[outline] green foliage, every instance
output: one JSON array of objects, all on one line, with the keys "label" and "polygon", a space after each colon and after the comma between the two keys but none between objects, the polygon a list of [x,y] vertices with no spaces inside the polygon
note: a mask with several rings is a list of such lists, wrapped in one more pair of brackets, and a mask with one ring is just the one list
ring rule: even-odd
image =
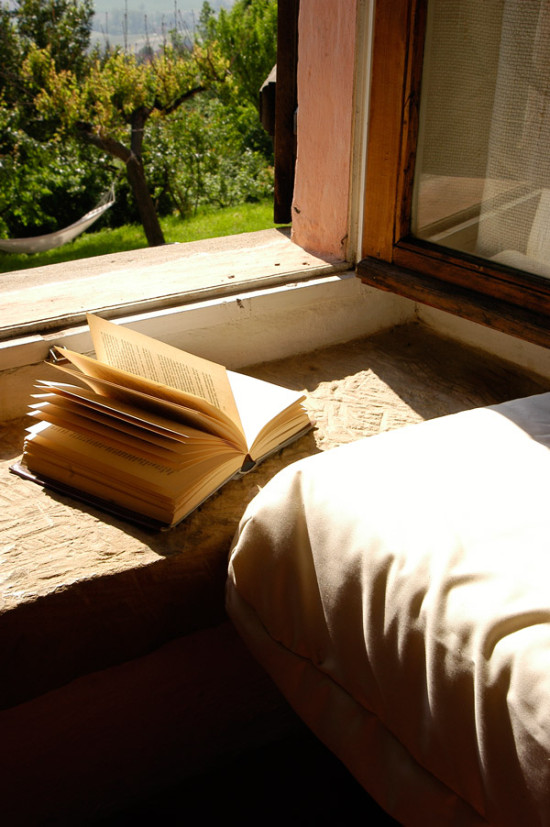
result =
[{"label": "green foliage", "polygon": [[37,112],[46,119],[56,119],[56,134],[72,134],[84,123],[98,136],[109,136],[119,141],[128,140],[128,126],[132,124],[135,113],[142,113],[145,119],[155,112],[167,114],[178,107],[180,101],[203,83],[197,59],[177,54],[168,46],[149,63],[139,62],[135,55],[116,50],[103,58],[97,57],[91,61],[85,77],[80,79],[70,71],[58,71],[48,50],[31,48],[22,66],[22,72],[27,88],[33,91]]},{"label": "green foliage", "polygon": [[109,159],[94,152],[93,157],[90,149],[73,142],[62,144],[54,142],[42,143],[21,129],[16,111],[0,106],[0,235],[4,237],[21,237],[49,232],[72,223],[91,208],[108,187],[113,173]]},{"label": "green foliage", "polygon": [[23,57],[31,47],[49,50],[58,71],[69,70],[80,76],[86,64],[86,54],[90,44],[90,36],[94,11],[93,0],[82,0],[75,2],[68,0],[17,0],[14,15],[17,22],[17,28]]},{"label": "green foliage", "polygon": [[0,53],[2,57],[0,64],[0,96],[5,100],[11,103],[17,100],[18,90],[18,85],[17,81],[18,73],[17,67],[21,57],[21,53],[16,30],[12,17],[8,9],[2,5],[0,8]]},{"label": "green foliage", "polygon": [[273,170],[264,155],[248,145],[235,113],[215,98],[196,99],[180,110],[167,122],[158,121],[153,125],[146,162],[155,186],[155,195],[159,202],[174,206],[182,217],[190,216],[201,206],[209,204],[222,207],[269,198],[273,188]]},{"label": "green foliage", "polygon": [[212,13],[208,3],[204,4],[200,19],[203,34],[208,42],[216,41],[223,56],[228,60],[238,96],[257,108],[259,104],[259,91],[261,86],[276,62],[277,22],[277,0],[238,0],[229,11],[221,9],[217,18]]},{"label": "green foliage", "polygon": [[28,112],[32,117],[34,89],[27,88],[19,68],[33,50],[46,50],[57,71],[69,71],[81,78],[87,67],[93,11],[93,0],[21,0],[17,0],[11,10],[4,5],[0,6],[0,49],[2,56],[0,67],[0,90],[5,103],[19,109],[21,114]]},{"label": "green foliage", "polygon": [[[44,189],[40,179],[41,147],[19,129],[17,113],[0,107],[0,235],[9,235],[11,229],[18,221],[24,224],[35,219],[39,214],[36,192],[44,193]],[[25,185],[31,176],[35,181],[29,181],[30,187]]]},{"label": "green foliage", "polygon": [[[103,54],[89,48],[93,0],[16,0],[13,12],[0,5],[0,45],[4,59],[0,71],[0,234],[13,237],[40,234],[67,225],[93,206],[116,172],[136,158],[145,171],[157,212],[163,216],[175,212],[187,217],[206,204],[225,206],[265,199],[272,191],[272,143],[259,122],[257,107],[260,86],[276,60],[277,0],[238,0],[232,9],[215,14],[207,2],[202,8],[196,44],[172,32],[171,42],[155,54],[136,56],[108,48]],[[117,203],[104,219],[114,225],[138,219],[135,183],[118,182]]]},{"label": "green foliage", "polygon": [[[216,98],[226,109],[229,117],[238,131],[243,149],[249,150],[257,161],[258,153],[264,157],[264,169],[273,166],[273,145],[270,137],[261,126],[258,112],[261,86],[277,61],[277,0],[237,0],[230,10],[221,9],[217,16],[209,2],[203,3],[197,28],[197,38],[208,49],[215,47],[227,64],[227,73],[223,83],[216,86]],[[210,127],[206,121],[205,130]]]},{"label": "green foliage", "polygon": [[247,147],[263,154],[268,162],[272,163],[273,143],[259,122],[259,97],[260,89],[276,62],[277,50],[277,0],[237,0],[230,10],[221,9],[217,16],[207,0],[203,4],[197,29],[199,39],[209,50],[215,45],[221,56],[227,63],[228,71],[223,83],[216,88],[217,97],[230,111]]},{"label": "green foliage", "polygon": [[[0,67],[0,233],[13,237],[39,234],[56,229],[75,220],[92,206],[107,183],[105,156],[92,158],[90,152],[73,141],[62,143],[54,139],[57,121],[50,125],[36,107],[47,76],[58,71],[63,77],[67,72],[76,78],[83,76],[89,60],[88,54],[93,8],[93,0],[17,0],[10,11],[4,4],[0,9],[0,48],[2,52]],[[72,90],[69,85],[65,97],[69,98]]]}]

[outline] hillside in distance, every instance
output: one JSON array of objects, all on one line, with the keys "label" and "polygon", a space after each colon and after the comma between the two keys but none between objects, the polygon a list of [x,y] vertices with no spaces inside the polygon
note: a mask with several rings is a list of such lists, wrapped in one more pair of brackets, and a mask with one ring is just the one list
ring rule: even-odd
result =
[{"label": "hillside in distance", "polygon": [[[174,15],[174,6],[177,5],[179,11],[188,12],[193,10],[197,13],[201,9],[203,0],[176,0],[176,3],[172,0],[134,0],[95,0],[94,5],[96,13],[103,13],[107,11],[121,10],[123,13],[127,5],[128,9],[128,13],[135,12],[151,14],[157,12],[167,15]],[[219,2],[216,0],[209,0],[211,6],[215,9],[222,6],[231,6],[233,2]]]},{"label": "hillside in distance", "polygon": [[[193,30],[195,23],[198,19],[202,6],[202,0],[140,0],[94,0],[95,14],[93,28],[93,39],[108,39],[112,45],[122,45],[125,38],[132,42],[134,36],[161,35],[170,30]],[[209,0],[211,6],[216,11],[222,8],[230,8],[235,0]]]}]

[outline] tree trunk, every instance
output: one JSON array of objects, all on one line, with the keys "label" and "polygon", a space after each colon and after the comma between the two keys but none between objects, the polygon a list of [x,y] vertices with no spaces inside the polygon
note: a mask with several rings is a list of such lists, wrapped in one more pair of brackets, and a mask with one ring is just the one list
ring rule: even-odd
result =
[{"label": "tree trunk", "polygon": [[149,111],[142,109],[133,114],[132,119],[131,148],[127,147],[111,136],[99,135],[95,132],[90,124],[82,122],[77,125],[78,133],[80,138],[125,163],[129,183],[136,202],[146,237],[150,246],[158,246],[166,244],[157,214],[155,206],[147,185],[141,154],[144,127]]},{"label": "tree trunk", "polygon": [[131,152],[129,157],[126,161],[127,174],[139,212],[147,240],[150,246],[158,246],[163,245],[165,241],[156,210],[146,181],[142,158],[142,148],[145,126],[152,110],[142,106],[133,112],[131,118]]},{"label": "tree trunk", "polygon": [[164,236],[160,224],[153,200],[149,191],[145,177],[143,165],[139,157],[133,154],[126,163],[127,175],[139,212],[141,220],[149,246],[159,246],[165,244]]}]

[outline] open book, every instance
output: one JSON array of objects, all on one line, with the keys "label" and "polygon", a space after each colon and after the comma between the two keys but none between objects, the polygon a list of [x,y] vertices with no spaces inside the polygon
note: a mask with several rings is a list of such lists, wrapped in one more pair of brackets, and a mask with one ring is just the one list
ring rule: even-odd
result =
[{"label": "open book", "polygon": [[63,374],[64,381],[39,380],[29,414],[37,421],[27,429],[22,460],[11,468],[14,472],[76,496],[133,520],[171,527],[183,519],[228,480],[251,469],[265,457],[307,431],[311,426],[303,405],[304,395],[239,373],[90,314],[88,318],[96,359],[55,346],[49,359]]}]

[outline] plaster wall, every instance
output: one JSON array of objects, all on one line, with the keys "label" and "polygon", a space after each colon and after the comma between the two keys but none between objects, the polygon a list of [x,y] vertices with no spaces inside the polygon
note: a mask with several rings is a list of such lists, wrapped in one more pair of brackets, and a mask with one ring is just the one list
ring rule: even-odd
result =
[{"label": "plaster wall", "polygon": [[354,80],[356,0],[300,0],[298,47],[298,125],[296,174],[292,212],[293,222],[293,240],[305,249],[340,258],[346,258],[350,191],[350,182]]}]

